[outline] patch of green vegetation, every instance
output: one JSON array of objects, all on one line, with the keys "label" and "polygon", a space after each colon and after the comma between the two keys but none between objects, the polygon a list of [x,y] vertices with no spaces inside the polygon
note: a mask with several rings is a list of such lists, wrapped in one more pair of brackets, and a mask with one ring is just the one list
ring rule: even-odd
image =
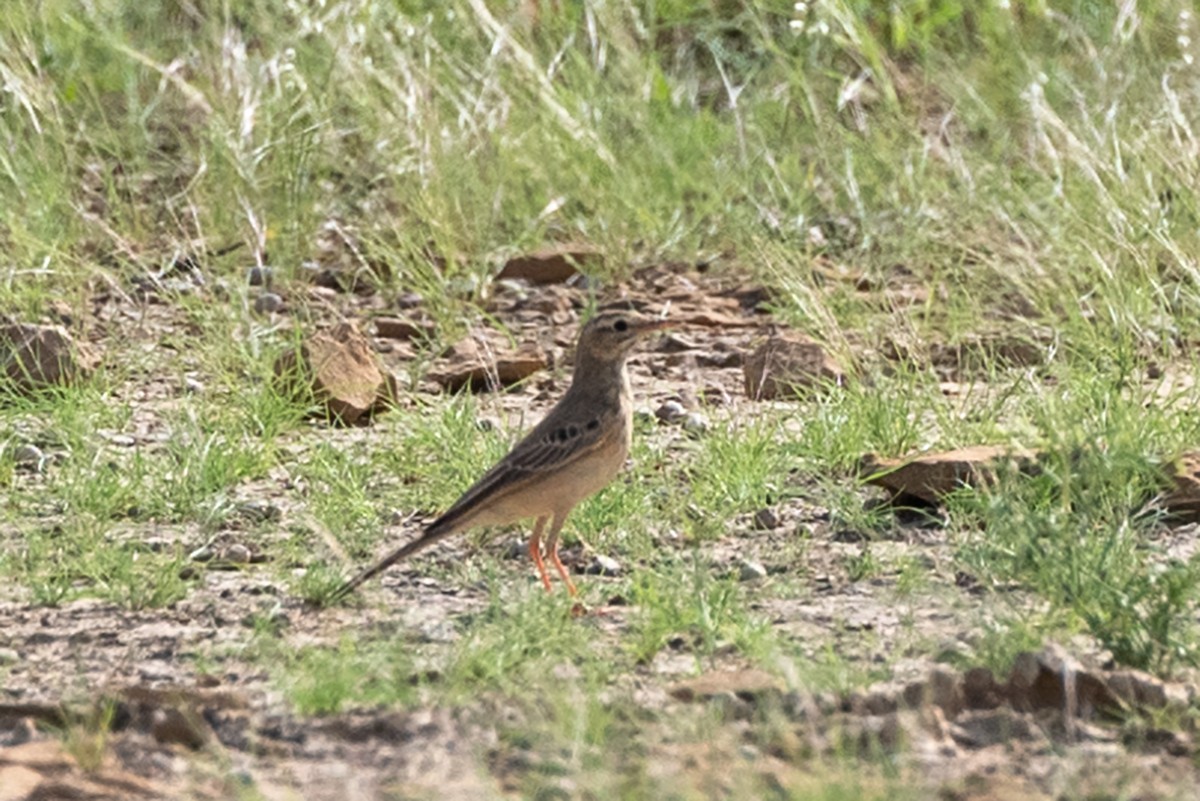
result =
[{"label": "patch of green vegetation", "polygon": [[763,657],[770,652],[773,636],[769,626],[746,608],[737,576],[718,576],[700,562],[698,554],[636,575],[629,584],[630,600],[636,610],[627,644],[634,659],[639,662],[648,662],[665,646],[670,645],[695,654],[698,670],[719,650],[732,651],[754,657]]},{"label": "patch of green vegetation", "polygon": [[1164,414],[1146,410],[1141,394],[1125,386],[1120,376],[1096,374],[1085,380],[1078,376],[1062,392],[1047,396],[1034,414],[1048,444],[1034,476],[1006,475],[992,491],[962,496],[959,517],[965,530],[960,552],[969,568],[1001,581],[1017,580],[1048,600],[1055,609],[1069,609],[1121,663],[1161,670],[1199,658],[1192,611],[1196,608],[1197,561],[1169,557],[1155,543],[1155,533],[1161,530],[1161,514],[1154,502],[1166,488],[1160,464],[1149,455],[1171,447],[1182,434]]},{"label": "patch of green vegetation", "polygon": [[335,647],[313,646],[290,652],[268,646],[265,651],[276,666],[276,674],[288,699],[299,714],[329,714],[351,706],[394,705],[415,697],[417,692],[410,652],[411,645],[400,637],[376,640],[368,643],[346,634]]}]

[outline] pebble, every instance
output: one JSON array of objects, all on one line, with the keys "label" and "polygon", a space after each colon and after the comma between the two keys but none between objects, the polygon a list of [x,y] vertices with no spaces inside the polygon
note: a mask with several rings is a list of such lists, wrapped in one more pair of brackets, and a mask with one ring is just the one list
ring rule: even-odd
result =
[{"label": "pebble", "polygon": [[707,433],[710,428],[710,424],[707,418],[702,414],[698,412],[691,412],[686,415],[682,425],[683,429],[688,433],[697,435]]},{"label": "pebble", "polygon": [[761,563],[751,560],[741,560],[739,563],[739,580],[743,582],[755,581],[767,577],[767,570]]},{"label": "pebble", "polygon": [[246,564],[250,563],[252,554],[249,548],[239,543],[234,543],[225,548],[222,556],[225,561],[231,564]]},{"label": "pebble", "polygon": [[584,572],[590,575],[597,575],[611,577],[615,577],[621,575],[623,569],[619,562],[608,556],[599,554],[594,556]]},{"label": "pebble", "polygon": [[684,418],[687,414],[686,410],[680,402],[672,399],[664,402],[655,412],[655,416],[658,420],[669,424],[677,422]]},{"label": "pebble", "polygon": [[113,445],[120,447],[133,447],[137,444],[137,440],[133,436],[125,434],[99,432],[101,436]]},{"label": "pebble", "polygon": [[32,468],[39,471],[43,468],[46,459],[46,455],[41,449],[34,445],[30,444],[23,444],[14,449],[13,456],[14,463],[19,466]]},{"label": "pebble", "polygon": [[265,292],[255,299],[254,307],[255,312],[262,314],[279,312],[283,309],[284,303],[282,297],[275,293],[271,292]]},{"label": "pebble", "polygon": [[212,560],[215,554],[213,549],[208,545],[204,545],[191,552],[188,557],[189,561],[206,562]]},{"label": "pebble", "polygon": [[195,378],[189,376],[184,378],[183,383],[183,387],[185,391],[191,394],[201,394],[205,392],[206,388],[202,382]]},{"label": "pebble", "polygon": [[754,528],[758,530],[773,530],[779,527],[780,522],[778,514],[772,509],[768,507],[759,510],[755,513],[753,521]]},{"label": "pebble", "polygon": [[277,505],[261,501],[248,501],[237,504],[236,509],[241,516],[253,522],[271,522],[280,520],[282,516],[282,510]]},{"label": "pebble", "polygon": [[20,659],[19,653],[15,649],[7,648],[0,648],[0,666],[16,664]]},{"label": "pebble", "polygon": [[260,266],[253,266],[248,270],[247,277],[247,281],[250,286],[269,286],[273,278],[273,272],[271,268]]},{"label": "pebble", "polygon": [[422,296],[416,293],[408,292],[398,296],[395,301],[395,306],[400,309],[410,309],[420,306],[423,302]]}]

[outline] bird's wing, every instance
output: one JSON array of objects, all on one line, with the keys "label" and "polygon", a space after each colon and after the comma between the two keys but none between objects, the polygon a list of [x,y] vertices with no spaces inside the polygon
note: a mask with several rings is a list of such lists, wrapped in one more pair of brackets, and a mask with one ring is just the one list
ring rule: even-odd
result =
[{"label": "bird's wing", "polygon": [[558,470],[611,444],[613,438],[619,434],[610,417],[596,415],[586,418],[546,419],[514,447],[512,451],[478,480],[439,518],[430,525],[430,531],[447,525],[453,526],[463,514],[481,504],[524,486],[529,478]]}]

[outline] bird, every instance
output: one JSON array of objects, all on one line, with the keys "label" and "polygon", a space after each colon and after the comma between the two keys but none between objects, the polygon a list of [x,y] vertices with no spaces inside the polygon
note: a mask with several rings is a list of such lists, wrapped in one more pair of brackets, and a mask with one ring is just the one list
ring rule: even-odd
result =
[{"label": "bird", "polygon": [[465,491],[455,503],[416,537],[341,585],[329,597],[334,603],[394,564],[450,536],[472,528],[506,525],[530,518],[534,519],[528,550],[546,592],[552,592],[552,584],[542,555],[543,549],[573,598],[578,592],[558,554],[559,536],[569,514],[580,502],[609,484],[623,468],[631,446],[633,414],[631,383],[626,363],[637,341],[649,334],[672,326],[670,321],[623,310],[600,311],[582,327],[577,343],[571,385],[557,404],[509,453]]}]

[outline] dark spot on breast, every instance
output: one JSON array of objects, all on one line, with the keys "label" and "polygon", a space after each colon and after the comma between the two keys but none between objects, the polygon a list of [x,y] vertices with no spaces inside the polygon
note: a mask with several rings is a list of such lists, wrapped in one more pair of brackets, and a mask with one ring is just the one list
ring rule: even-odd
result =
[{"label": "dark spot on breast", "polygon": [[568,430],[564,428],[556,430],[552,436],[560,442],[565,442],[568,440],[569,436]]},{"label": "dark spot on breast", "polygon": [[580,432],[578,427],[574,425],[570,425],[567,429],[568,434],[570,438],[574,438],[578,437]]},{"label": "dark spot on breast", "polygon": [[599,420],[593,420],[589,421],[586,425],[587,430],[591,431],[596,429],[600,426]]}]

